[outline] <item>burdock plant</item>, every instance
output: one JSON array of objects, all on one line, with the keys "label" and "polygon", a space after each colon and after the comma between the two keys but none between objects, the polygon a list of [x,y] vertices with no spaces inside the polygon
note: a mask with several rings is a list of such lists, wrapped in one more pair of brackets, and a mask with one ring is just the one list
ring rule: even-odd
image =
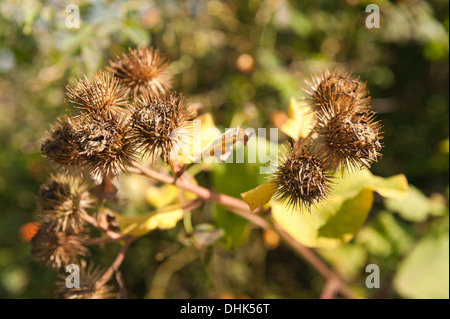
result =
[{"label": "burdock plant", "polygon": [[[197,111],[182,94],[171,91],[172,79],[167,60],[157,49],[140,47],[109,61],[107,69],[74,81],[67,86],[65,103],[73,109],[70,114],[61,117],[51,126],[41,146],[41,152],[58,170],[40,189],[37,201],[41,223],[36,235],[31,239],[31,253],[36,260],[47,266],[58,269],[74,263],[81,266],[81,280],[79,288],[71,290],[62,281],[57,283],[56,296],[62,298],[109,298],[115,296],[115,289],[109,282],[113,277],[120,278],[119,267],[130,244],[136,238],[157,227],[170,228],[186,213],[208,202],[217,203],[268,231],[272,227],[269,220],[262,215],[252,214],[248,205],[259,207],[259,212],[268,212],[264,206],[271,198],[299,213],[306,211],[313,214],[312,207],[325,205],[333,195],[335,174],[338,170],[352,172],[369,166],[379,158],[382,146],[381,125],[370,106],[370,97],[365,84],[351,73],[326,71],[313,77],[306,90],[314,119],[310,133],[281,153],[276,170],[270,180],[271,193],[261,202],[257,197],[256,204],[243,197],[245,201],[215,192],[198,184],[186,170],[193,157],[184,157],[184,161],[178,161],[179,157],[193,149],[193,121]],[[159,219],[156,211],[141,219],[129,218],[111,210],[108,201],[114,202],[121,173],[134,173],[146,176],[161,183],[171,184],[188,193],[179,193],[176,201],[171,202],[176,208],[175,222]],[[250,136],[240,127],[235,127],[232,134],[224,133],[201,148],[201,157],[215,156],[217,150],[222,161],[230,151],[230,147],[239,141],[246,145]],[[88,245],[104,244],[118,241],[124,245],[109,268],[102,272],[89,261],[89,268],[85,260],[89,255]],[[123,280],[117,280],[118,297],[126,295]],[[139,162],[146,157],[152,158],[151,167]],[[164,167],[173,174],[155,170],[154,167]],[[291,240],[282,230],[278,235]],[[89,236],[100,232],[101,236]]]}]

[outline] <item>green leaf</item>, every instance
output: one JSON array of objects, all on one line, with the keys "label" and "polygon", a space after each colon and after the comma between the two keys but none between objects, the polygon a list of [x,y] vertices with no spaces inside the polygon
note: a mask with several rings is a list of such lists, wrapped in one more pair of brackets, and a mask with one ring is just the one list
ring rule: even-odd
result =
[{"label": "green leaf", "polygon": [[403,218],[406,220],[414,222],[422,222],[426,220],[431,214],[436,215],[440,215],[445,212],[445,205],[439,203],[433,202],[428,198],[419,190],[413,186],[410,186],[410,191],[409,195],[405,198],[401,200],[397,199],[386,199],[385,202],[386,207],[390,210],[396,212]]},{"label": "green leaf", "polygon": [[310,214],[291,210],[277,201],[272,201],[272,216],[274,220],[297,240],[305,246],[319,248],[336,248],[351,240],[364,223],[371,209],[373,201],[372,191],[376,191],[382,195],[394,198],[404,198],[409,192],[407,181],[403,174],[385,178],[374,176],[367,169],[355,174],[336,178],[335,191],[328,201],[324,202],[319,206],[313,208]]},{"label": "green leaf", "polygon": [[360,245],[354,245],[350,244],[331,250],[318,250],[318,252],[324,260],[333,266],[339,273],[342,277],[348,281],[350,281],[361,274],[361,269],[363,269],[367,263],[367,253],[365,249]]},{"label": "green leaf", "polygon": [[[260,168],[264,165],[256,160],[257,163],[250,163],[248,155],[251,152],[256,152],[260,150],[260,147],[265,146],[268,151],[270,147],[269,143],[265,138],[255,138],[250,139],[246,148],[241,144],[236,145],[236,154],[241,146],[244,152],[244,163],[228,163],[216,164],[211,166],[211,171],[213,183],[213,189],[218,192],[227,194],[235,197],[239,197],[241,193],[253,188],[267,179],[265,175],[260,174]],[[224,247],[231,250],[236,249],[240,246],[247,240],[249,221],[227,211],[221,207],[216,207],[216,211],[214,218],[216,225],[224,230],[224,236],[222,240]],[[234,153],[233,158],[237,158]]]},{"label": "green leaf", "polygon": [[149,32],[141,26],[138,24],[133,22],[129,22],[124,24],[123,29],[122,31],[124,35],[134,43],[137,45],[142,45],[146,46],[150,44],[150,39]]},{"label": "green leaf", "polygon": [[402,296],[406,298],[429,299],[449,299],[449,236],[448,227],[444,229],[434,226],[429,232],[416,246],[406,258],[401,263],[394,279],[394,286],[397,292]]}]

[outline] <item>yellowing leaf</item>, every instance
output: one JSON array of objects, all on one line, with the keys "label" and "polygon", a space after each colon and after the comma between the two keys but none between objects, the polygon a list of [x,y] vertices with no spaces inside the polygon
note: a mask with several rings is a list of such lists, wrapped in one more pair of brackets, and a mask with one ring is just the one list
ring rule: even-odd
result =
[{"label": "yellowing leaf", "polygon": [[242,142],[245,146],[253,134],[247,133],[241,126],[235,127],[237,128],[228,129],[222,134],[214,140],[206,147],[202,151],[201,158],[216,157],[220,162],[224,162],[228,158],[232,151],[235,143]]},{"label": "yellowing leaf", "polygon": [[305,102],[298,102],[295,97],[291,97],[289,104],[288,111],[288,119],[284,125],[280,128],[282,132],[289,136],[295,140],[306,137],[310,132],[313,127],[314,119],[313,113],[310,106]]},{"label": "yellowing leaf", "polygon": [[276,191],[277,190],[276,186],[273,182],[269,181],[260,185],[253,189],[241,194],[242,199],[247,203],[252,211],[259,207],[267,204],[270,200]]},{"label": "yellowing leaf", "polygon": [[201,129],[201,151],[202,151],[213,141],[221,135],[219,130],[216,126],[213,118],[210,112],[201,115],[197,117],[194,121],[200,121]]},{"label": "yellowing leaf", "polygon": [[153,186],[149,187],[146,193],[146,199],[149,204],[156,208],[161,208],[167,206],[173,202],[177,198],[178,192],[178,188],[171,184],[165,184],[159,187]]},{"label": "yellowing leaf", "polygon": [[175,227],[177,222],[183,218],[183,210],[180,205],[175,205],[170,207],[153,212],[137,216],[124,216],[117,213],[113,213],[119,223],[120,233],[136,237],[141,236],[157,228],[162,229],[169,229]]},{"label": "yellowing leaf", "polygon": [[273,219],[299,242],[306,246],[325,249],[336,248],[351,240],[364,223],[371,209],[373,201],[373,190],[383,196],[391,198],[403,198],[408,195],[409,190],[406,178],[402,175],[398,175],[387,178],[378,177],[371,174],[369,170],[364,170],[358,173],[336,178],[333,192],[329,200],[322,203],[317,207],[312,208],[311,213],[294,211],[279,202],[271,201]]},{"label": "yellowing leaf", "polygon": [[217,127],[216,127],[213,119],[211,113],[204,113],[193,120],[188,126],[178,129],[173,135],[174,138],[181,137],[181,139],[172,150],[170,156],[171,160],[175,163],[182,164],[189,164],[199,157],[203,150],[215,139],[219,137],[221,133]]},{"label": "yellowing leaf", "polygon": [[252,134],[247,133],[243,128],[239,126],[231,129],[227,129],[222,135],[220,131],[216,126],[210,113],[205,113],[193,120],[188,126],[180,128],[174,131],[172,137],[179,142],[175,143],[170,155],[171,161],[178,164],[189,164],[193,162],[197,162],[208,157],[216,157],[220,162],[224,162],[228,158],[232,151],[233,147],[236,142],[242,142],[245,146]]},{"label": "yellowing leaf", "polygon": [[409,193],[409,186],[406,177],[402,174],[400,174],[385,178],[373,175],[368,169],[364,169],[354,173],[347,174],[342,177],[339,173],[335,174],[340,177],[337,179],[338,185],[335,189],[337,194],[346,197],[355,195],[362,187],[370,187],[382,196],[387,198],[404,199]]},{"label": "yellowing leaf", "polygon": [[323,207],[317,208],[313,208],[310,213],[293,211],[278,202],[272,202],[272,216],[274,220],[299,242],[308,247],[321,248],[336,248],[352,239],[356,231],[360,229],[366,218],[372,205],[372,191],[368,188],[364,188],[356,196],[345,201],[339,196],[334,197],[330,202],[325,203]]},{"label": "yellowing leaf", "polygon": [[449,299],[449,235],[448,226],[436,223],[403,260],[399,265],[393,281],[395,290],[404,298],[417,299]]},{"label": "yellowing leaf", "polygon": [[[149,204],[158,209],[162,208],[175,203],[179,203],[180,195],[183,197],[184,201],[191,201],[196,199],[197,195],[191,192],[184,190],[182,190],[175,186],[171,184],[165,184],[158,187],[152,186],[147,189],[146,195],[146,199]],[[188,178],[191,184],[197,185],[197,181],[191,176],[187,175],[186,178]]]}]

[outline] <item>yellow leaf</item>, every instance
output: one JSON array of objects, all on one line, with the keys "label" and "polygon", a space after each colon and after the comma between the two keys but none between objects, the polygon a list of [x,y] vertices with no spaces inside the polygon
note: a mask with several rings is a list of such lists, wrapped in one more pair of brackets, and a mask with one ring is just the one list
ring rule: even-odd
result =
[{"label": "yellow leaf", "polygon": [[344,201],[342,197],[336,196],[322,206],[312,208],[311,213],[292,211],[284,205],[278,202],[271,202],[271,213],[274,221],[284,229],[295,239],[302,244],[309,247],[327,249],[336,248],[351,240],[356,232],[363,224],[372,206],[373,197],[371,188],[363,188],[357,195]]},{"label": "yellow leaf", "polygon": [[183,210],[180,205],[175,205],[157,211],[137,216],[124,216],[117,213],[113,213],[119,223],[120,233],[136,237],[141,236],[157,228],[162,229],[169,229],[175,227],[178,221],[183,218]]},{"label": "yellow leaf", "polygon": [[276,185],[271,181],[269,181],[260,185],[253,189],[241,194],[242,199],[247,203],[252,211],[259,207],[267,204],[270,200],[276,191],[277,190]]},{"label": "yellow leaf", "polygon": [[[190,191],[182,190],[175,186],[171,184],[165,184],[158,187],[152,186],[147,189],[146,195],[146,199],[149,204],[158,209],[162,208],[175,203],[179,203],[180,195],[183,197],[184,201],[190,201],[195,200],[198,196]],[[195,178],[187,174],[185,175],[191,184],[197,185]]]},{"label": "yellow leaf", "polygon": [[352,239],[357,231],[361,228],[371,209],[373,201],[373,190],[385,197],[392,198],[405,198],[410,191],[405,176],[401,174],[386,178],[375,176],[367,169],[343,176],[338,173],[334,181],[334,190],[329,200],[322,203],[317,207],[313,207],[310,213],[293,211],[280,203],[271,201],[273,219],[299,242],[308,247],[321,248],[336,248]]},{"label": "yellow leaf", "polygon": [[314,119],[313,113],[310,106],[305,102],[299,102],[292,96],[289,103],[288,112],[288,119],[284,125],[280,128],[282,132],[289,136],[295,140],[306,137],[310,132],[313,127]]},{"label": "yellow leaf", "polygon": [[156,208],[161,208],[166,206],[172,203],[177,198],[178,192],[178,188],[171,184],[165,184],[159,187],[152,186],[147,189],[146,195],[146,199],[149,204]]},{"label": "yellow leaf", "polygon": [[204,113],[193,120],[189,126],[185,127],[180,130],[181,135],[187,135],[182,144],[174,148],[170,156],[172,161],[179,164],[190,164],[200,156],[205,148],[217,138],[221,135],[220,130],[216,127],[213,119],[211,113]]},{"label": "yellow leaf", "polygon": [[226,130],[226,132],[222,134],[217,138],[215,139],[206,147],[202,151],[201,158],[216,157],[220,162],[224,162],[228,158],[232,151],[234,145],[238,142],[242,142],[245,146],[253,134],[249,134],[241,127],[239,126],[234,128]]}]

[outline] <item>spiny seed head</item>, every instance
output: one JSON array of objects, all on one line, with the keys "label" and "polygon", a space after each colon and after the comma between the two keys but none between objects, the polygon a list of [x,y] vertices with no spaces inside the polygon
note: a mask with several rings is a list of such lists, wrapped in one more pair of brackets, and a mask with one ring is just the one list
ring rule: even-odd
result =
[{"label": "spiny seed head", "polygon": [[304,147],[291,149],[283,154],[277,169],[274,175],[274,181],[278,187],[274,197],[295,209],[301,209],[305,208],[310,211],[311,206],[315,205],[327,198],[331,189],[330,184],[331,176],[326,169],[326,165],[323,161],[316,153],[309,151]]},{"label": "spiny seed head", "polygon": [[109,176],[114,176],[120,173],[120,171],[126,171],[126,167],[132,163],[135,152],[134,142],[130,136],[130,131],[124,117],[114,116],[107,120],[96,119],[91,117],[85,117],[81,118],[78,124],[75,136],[78,154],[77,160],[79,165],[88,171],[96,182],[101,182],[104,177]]},{"label": "spiny seed head", "polygon": [[122,57],[117,56],[115,60],[110,60],[108,70],[112,72],[117,78],[121,79],[128,90],[133,92],[134,96],[145,93],[155,95],[164,94],[171,86],[171,79],[172,77],[168,70],[168,65],[165,58],[157,49],[139,47],[133,51],[130,47],[128,54],[123,54]]},{"label": "spiny seed head", "polygon": [[72,87],[68,85],[66,88],[66,93],[67,97],[66,102],[70,105],[83,111],[104,118],[108,118],[112,112],[121,112],[125,111],[122,107],[126,105],[127,101],[127,90],[121,83],[120,79],[114,77],[114,75],[108,72],[101,71],[91,77],[92,79],[85,78],[84,80],[80,79],[74,81]]},{"label": "spiny seed head", "polygon": [[77,177],[71,177],[60,174],[56,175],[51,175],[48,181],[41,186],[37,202],[43,221],[51,228],[56,231],[70,231],[74,233],[79,233],[84,229],[85,222],[81,215],[86,214],[86,210],[92,204],[93,200],[89,195],[86,185],[82,183],[81,179]]},{"label": "spiny seed head", "polygon": [[61,299],[106,299],[113,298],[117,295],[113,290],[113,286],[104,284],[98,284],[98,279],[101,277],[102,273],[99,268],[95,268],[91,263],[88,267],[82,265],[79,278],[80,280],[79,284],[80,284],[79,288],[76,287],[72,288],[68,288],[66,284],[67,274],[61,274],[59,277],[60,280],[56,283],[55,292],[56,298]]},{"label": "spiny seed head", "polygon": [[164,95],[156,97],[149,95],[142,95],[136,102],[132,111],[131,121],[133,130],[133,135],[135,139],[143,149],[145,154],[152,156],[158,154],[164,162],[169,163],[171,156],[171,152],[179,147],[184,147],[180,144],[186,143],[186,139],[190,137],[185,135],[189,132],[185,129],[191,124],[187,121],[196,115],[196,111],[192,108],[182,96],[172,92]]},{"label": "spiny seed head", "polygon": [[64,166],[68,167],[76,165],[77,151],[74,138],[76,130],[71,120],[66,117],[59,118],[55,124],[50,126],[50,130],[47,135],[48,135],[41,146],[41,152],[48,158],[56,164],[60,166]]},{"label": "spiny seed head", "polygon": [[318,151],[328,164],[330,169],[337,170],[340,166],[343,171],[355,168],[370,167],[371,163],[377,160],[380,151],[382,147],[381,140],[381,126],[379,122],[375,120],[375,113],[367,107],[356,112],[339,112],[329,111],[318,114],[318,122],[315,130],[318,134],[317,145]]},{"label": "spiny seed head", "polygon": [[57,268],[73,263],[78,263],[80,257],[86,256],[88,254],[88,250],[82,245],[82,238],[80,234],[76,234],[68,230],[64,231],[55,231],[53,227],[47,223],[42,223],[37,232],[31,240],[30,242],[31,246],[31,254],[37,261],[42,263],[48,267]]},{"label": "spiny seed head", "polygon": [[309,94],[309,99],[315,104],[319,111],[325,106],[332,106],[334,101],[344,98],[345,103],[339,105],[347,110],[348,110],[367,105],[369,101],[368,93],[365,83],[360,81],[358,77],[356,77],[349,73],[341,73],[335,72],[331,73],[327,70],[320,74],[312,76],[312,82],[306,81],[308,88],[304,90]]}]

